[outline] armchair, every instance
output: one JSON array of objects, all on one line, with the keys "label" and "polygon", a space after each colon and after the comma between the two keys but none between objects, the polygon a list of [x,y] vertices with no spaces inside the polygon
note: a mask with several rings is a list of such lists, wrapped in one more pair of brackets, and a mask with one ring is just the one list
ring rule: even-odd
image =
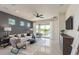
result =
[{"label": "armchair", "polygon": [[15,54],[18,54],[20,50],[20,49],[25,48],[26,48],[26,44],[21,43],[20,39],[11,38],[10,41],[12,47],[11,52]]}]

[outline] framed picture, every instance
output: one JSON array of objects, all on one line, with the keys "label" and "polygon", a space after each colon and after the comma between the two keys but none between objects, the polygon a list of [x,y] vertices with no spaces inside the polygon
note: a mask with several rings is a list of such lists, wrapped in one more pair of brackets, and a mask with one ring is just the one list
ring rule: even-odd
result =
[{"label": "framed picture", "polygon": [[22,21],[20,21],[20,26],[24,26],[26,24]]},{"label": "framed picture", "polygon": [[10,18],[9,17],[8,23],[11,25],[15,25],[15,20]]},{"label": "framed picture", "polygon": [[31,26],[30,23],[27,23],[27,27],[31,28],[29,27]]}]

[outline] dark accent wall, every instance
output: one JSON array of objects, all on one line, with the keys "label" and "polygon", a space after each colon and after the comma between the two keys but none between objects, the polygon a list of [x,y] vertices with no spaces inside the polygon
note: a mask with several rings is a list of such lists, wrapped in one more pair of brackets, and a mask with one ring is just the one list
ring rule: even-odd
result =
[{"label": "dark accent wall", "polygon": [[[33,26],[33,22],[19,17],[13,15],[0,11],[0,37],[4,35],[4,31],[3,27],[10,26],[12,28],[12,32],[11,30],[10,34],[15,34],[24,33],[30,28],[27,27],[27,23],[30,23],[31,25],[31,29]],[[10,18],[15,20],[15,25],[11,25],[9,24],[8,19],[10,19]],[[20,26],[20,21],[22,21],[26,24],[24,26]]]}]

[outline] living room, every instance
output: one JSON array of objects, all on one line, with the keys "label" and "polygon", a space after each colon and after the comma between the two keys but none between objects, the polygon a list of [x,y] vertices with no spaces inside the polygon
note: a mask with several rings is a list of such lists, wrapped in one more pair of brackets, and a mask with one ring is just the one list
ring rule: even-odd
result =
[{"label": "living room", "polygon": [[[78,27],[78,20],[77,22],[79,9],[78,7],[79,5],[74,5],[70,4],[72,5],[64,4],[36,4],[38,5],[34,4],[10,4],[4,5],[6,4],[1,4],[0,7],[0,55],[18,55],[16,54],[21,55],[74,55],[79,53],[78,48],[79,50],[78,43],[78,34],[77,29],[79,32]],[[19,48],[17,47],[16,46],[16,42],[22,42],[18,44]],[[14,39],[18,39],[19,40],[14,40]],[[15,44],[13,43],[14,41],[15,43]],[[67,35],[62,35],[65,34]],[[16,49],[13,49],[14,48]]]},{"label": "living room", "polygon": [[[62,54],[62,51],[60,50],[59,41],[59,29],[58,25],[59,27],[58,21],[59,23],[58,16],[57,17],[58,14],[56,13],[60,11],[56,11],[57,8],[54,9],[54,7],[56,6],[57,7],[61,7],[58,5],[32,5],[30,4],[28,5],[24,4],[26,5],[16,4],[6,4],[8,5],[3,4],[1,5],[0,6],[0,21],[1,19],[0,26],[0,54],[3,55],[10,55],[14,54],[13,55],[17,54],[24,55],[48,55],[53,54],[51,55],[58,54],[56,55]],[[16,47],[16,42],[20,42],[21,40],[21,44],[19,43],[18,45],[21,47],[19,48]],[[46,9],[48,11],[50,12],[47,12],[47,13],[43,11]],[[52,14],[49,14],[52,12],[53,14],[55,16],[52,16]],[[50,10],[52,6],[53,8],[52,10]],[[17,40],[12,40],[14,39],[19,39]],[[42,12],[41,10],[42,7]],[[51,11],[53,10],[53,12]],[[15,41],[15,45],[14,43]],[[22,48],[21,46],[22,44]],[[44,12],[44,15],[43,14]],[[14,48],[16,49],[13,49]]]},{"label": "living room", "polygon": [[3,59],[79,59],[79,27],[79,0],[0,0],[0,58]]}]

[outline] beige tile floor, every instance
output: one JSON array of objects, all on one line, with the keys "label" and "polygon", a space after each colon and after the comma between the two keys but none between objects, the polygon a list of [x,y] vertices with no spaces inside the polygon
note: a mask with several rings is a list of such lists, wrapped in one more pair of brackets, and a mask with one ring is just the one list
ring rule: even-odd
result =
[{"label": "beige tile floor", "polygon": [[[61,55],[62,54],[62,50],[61,52],[58,40],[52,40],[45,38],[40,38],[42,39],[37,39],[37,42],[33,44],[29,45],[31,44],[28,44],[26,49],[21,49],[19,53],[17,54],[20,55]],[[15,55],[10,52],[11,48],[11,46],[9,46],[5,48],[0,48],[0,55]]]}]

